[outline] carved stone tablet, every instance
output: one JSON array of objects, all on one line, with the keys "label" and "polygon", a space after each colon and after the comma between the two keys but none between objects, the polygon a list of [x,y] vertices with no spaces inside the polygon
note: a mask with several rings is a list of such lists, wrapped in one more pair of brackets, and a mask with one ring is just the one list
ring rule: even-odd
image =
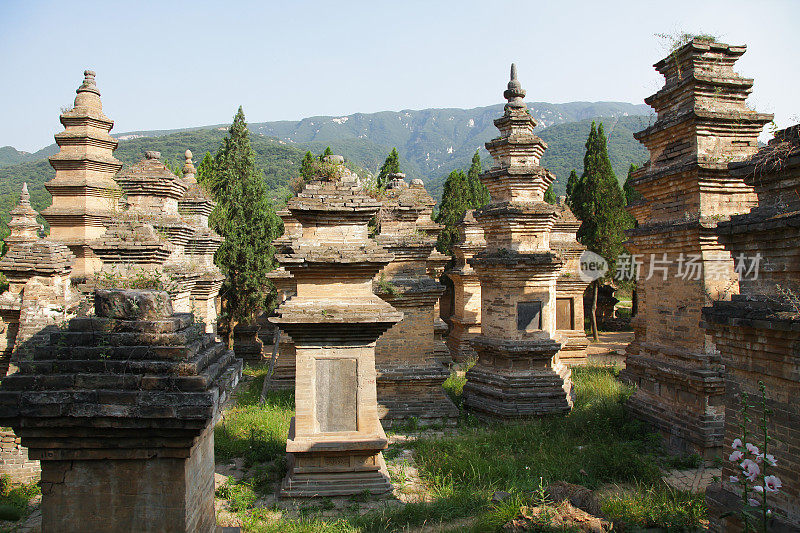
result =
[{"label": "carved stone tablet", "polygon": [[357,431],[357,359],[316,359],[316,414],[319,432]]},{"label": "carved stone tablet", "polygon": [[528,331],[541,329],[541,321],[542,301],[532,301],[530,302],[519,302],[517,305],[517,329],[521,331]]}]

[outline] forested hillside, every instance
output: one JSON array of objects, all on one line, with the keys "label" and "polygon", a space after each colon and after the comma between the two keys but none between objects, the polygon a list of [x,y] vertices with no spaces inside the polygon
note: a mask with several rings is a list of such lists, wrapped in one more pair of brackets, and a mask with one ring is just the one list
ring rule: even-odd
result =
[{"label": "forested hillside", "polygon": [[[297,172],[303,154],[307,149],[319,154],[328,146],[345,157],[361,172],[375,172],[393,146],[398,148],[401,168],[409,177],[423,179],[432,195],[439,199],[446,176],[455,168],[466,169],[476,149],[480,149],[484,170],[492,163],[482,144],[498,134],[492,121],[502,114],[502,104],[476,109],[436,109],[351,115],[347,117],[314,117],[295,122],[254,123],[250,125],[252,144],[257,156],[257,162],[274,197],[280,198],[287,194],[286,184]],[[642,115],[646,108],[623,103],[602,102],[592,103],[549,104],[531,103],[531,112],[540,124],[536,131],[549,145],[541,163],[556,174],[555,194],[563,194],[567,177],[572,169],[582,170],[584,147],[592,119],[604,122],[608,138],[609,154],[618,179],[624,180],[630,163],[640,163],[647,159],[647,151],[632,138],[632,133],[648,126],[653,116]],[[16,205],[23,180],[28,182],[34,208],[40,211],[50,204],[50,197],[43,185],[55,175],[46,158],[59,150],[56,145],[50,145],[34,153],[20,152],[10,147],[0,148],[0,233],[5,229],[9,211]],[[173,164],[182,164],[184,150],[191,149],[199,163],[206,151],[216,152],[227,129],[221,125],[174,131],[134,132],[119,134],[120,144],[114,155],[127,165],[137,161],[148,150],[159,150],[164,158]]]}]

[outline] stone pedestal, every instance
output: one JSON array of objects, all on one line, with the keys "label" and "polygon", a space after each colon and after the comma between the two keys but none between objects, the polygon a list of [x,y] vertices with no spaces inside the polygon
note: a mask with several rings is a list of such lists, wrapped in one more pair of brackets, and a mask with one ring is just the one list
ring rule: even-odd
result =
[{"label": "stone pedestal", "polygon": [[572,406],[571,370],[558,358],[564,340],[556,333],[556,279],[565,264],[562,258],[550,249],[550,232],[558,216],[557,208],[543,201],[544,193],[556,176],[537,164],[547,145],[533,133],[536,123],[527,110],[522,89],[512,64],[510,81],[504,95],[508,101],[503,116],[494,121],[502,135],[485,144],[497,164],[479,177],[491,194],[491,203],[475,211],[475,217],[483,229],[487,248],[466,262],[474,268],[481,283],[481,334],[471,342],[478,355],[478,362],[468,373],[463,395],[465,406],[480,415],[495,418],[509,418],[568,412]]},{"label": "stone pedestal", "polygon": [[[776,493],[768,493],[768,504],[774,515],[771,531],[795,531],[800,530],[800,434],[800,353],[800,315],[791,297],[797,298],[800,281],[800,203],[797,193],[800,183],[800,125],[778,132],[773,140],[750,160],[730,165],[731,174],[754,187],[759,204],[747,214],[737,215],[717,226],[716,235],[737,260],[740,294],[733,296],[731,301],[718,301],[703,309],[704,326],[724,364],[725,392],[724,459],[732,452],[731,443],[742,436],[740,408],[742,395],[747,394],[753,406],[749,411],[751,422],[746,426],[752,441],[763,451],[759,381],[765,383],[769,433],[773,440],[769,442],[767,452],[775,457],[777,465],[760,465],[770,475],[778,475],[783,487]],[[709,487],[706,494],[709,508],[710,530],[718,532],[741,530],[737,507],[741,504],[738,484],[728,484],[729,476],[740,475],[738,464],[727,461],[723,465],[722,483]]]},{"label": "stone pedestal", "polygon": [[736,213],[746,212],[756,201],[751,187],[728,172],[728,162],[745,159],[757,151],[757,136],[773,116],[756,113],[744,104],[754,82],[733,72],[733,64],[745,51],[745,47],[694,40],[654,65],[667,81],[661,90],[644,100],[658,112],[657,122],[634,136],[648,148],[651,160],[633,174],[633,185],[644,199],[631,210],[637,217],[638,227],[628,231],[627,249],[641,262],[638,295],[638,313],[632,322],[635,338],[626,351],[626,368],[622,376],[638,388],[627,404],[633,415],[652,424],[665,438],[670,449],[710,457],[718,454],[722,443],[724,416],[724,365],[700,324],[702,307],[737,292],[738,285],[731,253],[723,248],[715,232],[716,224]]},{"label": "stone pedestal", "polygon": [[302,226],[302,235],[284,244],[278,260],[296,279],[297,295],[284,302],[270,320],[293,338],[296,348],[295,416],[292,420],[287,443],[288,473],[282,484],[281,495],[291,497],[320,497],[388,492],[391,487],[381,452],[388,444],[378,416],[376,392],[375,342],[380,335],[401,319],[403,315],[372,293],[372,278],[393,256],[368,239],[368,223],[380,207],[379,203],[360,193],[356,178],[345,169],[341,156],[330,156],[327,161],[339,167],[335,177],[311,182],[288,204],[288,208]]},{"label": "stone pedestal", "polygon": [[169,297],[165,292],[109,290],[95,293],[96,316],[72,319],[67,329],[51,335],[50,344],[36,349],[34,361],[20,362],[20,371],[4,379],[0,389],[0,424],[12,426],[33,459],[40,460],[42,467],[42,532],[135,531],[214,532],[214,492],[213,421],[241,375],[241,363],[187,314],[173,314]]}]

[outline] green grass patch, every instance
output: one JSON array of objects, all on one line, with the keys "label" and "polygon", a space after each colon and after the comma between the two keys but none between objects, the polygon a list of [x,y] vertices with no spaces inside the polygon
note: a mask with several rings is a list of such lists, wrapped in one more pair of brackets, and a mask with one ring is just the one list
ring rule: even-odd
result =
[{"label": "green grass patch", "polygon": [[[460,523],[456,531],[497,531],[517,514],[521,505],[531,505],[543,487],[561,480],[595,489],[615,484],[624,488],[605,499],[602,509],[621,528],[650,527],[695,528],[706,514],[702,497],[671,490],[660,481],[659,465],[695,465],[695,457],[670,458],[661,451],[659,436],[650,433],[647,427],[626,414],[624,403],[633,391],[618,380],[618,369],[611,367],[579,367],[572,370],[576,399],[573,411],[568,415],[486,425],[466,414],[455,436],[426,437],[393,445],[384,455],[389,459],[398,457],[403,448],[411,448],[421,477],[432,493],[432,501],[383,508],[358,516],[356,498],[351,509],[344,509],[337,518],[323,518],[318,514],[326,509],[325,502],[311,501],[298,520],[275,520],[272,509],[252,508],[259,494],[269,492],[285,469],[284,456],[289,421],[293,413],[293,394],[274,391],[261,406],[258,399],[266,368],[249,368],[245,371],[254,379],[239,393],[237,406],[228,410],[215,432],[218,459],[224,460],[239,456],[255,466],[251,478],[221,486],[218,496],[227,498],[231,509],[241,516],[245,532],[310,532],[335,533],[400,531],[426,524],[451,524],[469,517],[470,524]],[[449,395],[459,406],[465,379],[454,372],[444,385]],[[499,489],[513,495],[501,503],[491,503],[491,494]]]},{"label": "green grass patch", "polygon": [[236,405],[225,412],[222,419],[215,428],[215,452],[217,461],[225,461],[237,457],[242,457],[247,465],[269,462],[281,459],[284,455],[290,420],[294,413],[294,394],[289,391],[270,391],[263,405],[258,404],[263,381],[268,372],[268,367],[246,367],[245,372],[254,378],[243,390],[239,391]]},{"label": "green grass patch", "polygon": [[678,491],[663,483],[658,483],[651,486],[638,485],[635,490],[612,496],[602,503],[602,512],[614,522],[615,530],[626,531],[634,531],[640,528],[663,528],[669,531],[685,531],[699,528],[706,516],[707,510],[704,494]]},{"label": "green grass patch", "polygon": [[29,514],[28,509],[30,500],[41,493],[41,490],[38,483],[32,483],[12,486],[7,475],[0,477],[0,520],[16,521],[21,519]]}]

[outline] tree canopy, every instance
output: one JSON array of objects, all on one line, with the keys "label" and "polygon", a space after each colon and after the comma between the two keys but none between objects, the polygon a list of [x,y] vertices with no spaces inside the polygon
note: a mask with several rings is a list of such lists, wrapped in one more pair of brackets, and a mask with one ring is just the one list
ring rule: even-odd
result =
[{"label": "tree canopy", "polygon": [[281,232],[281,222],[267,196],[267,192],[261,171],[257,168],[243,111],[240,106],[228,133],[214,159],[210,188],[217,205],[212,221],[213,227],[225,240],[215,254],[215,261],[226,276],[221,293],[223,300],[223,318],[228,321],[230,346],[234,326],[239,322],[250,323],[264,307],[271,287],[265,277],[267,273],[274,268],[274,248],[271,243]]},{"label": "tree canopy", "polygon": [[477,208],[487,204],[490,199],[489,192],[479,179],[481,171],[481,161],[477,150],[472,159],[471,165],[466,174],[461,170],[453,170],[446,179],[439,210],[434,221],[444,226],[437,241],[437,249],[443,253],[452,254],[452,246],[456,241],[458,234],[457,225],[463,217],[467,210]]},{"label": "tree canopy", "polygon": [[400,172],[399,159],[399,155],[395,147],[392,149],[380,169],[377,178],[377,185],[381,188],[385,188],[387,184],[387,178],[389,174]]}]

